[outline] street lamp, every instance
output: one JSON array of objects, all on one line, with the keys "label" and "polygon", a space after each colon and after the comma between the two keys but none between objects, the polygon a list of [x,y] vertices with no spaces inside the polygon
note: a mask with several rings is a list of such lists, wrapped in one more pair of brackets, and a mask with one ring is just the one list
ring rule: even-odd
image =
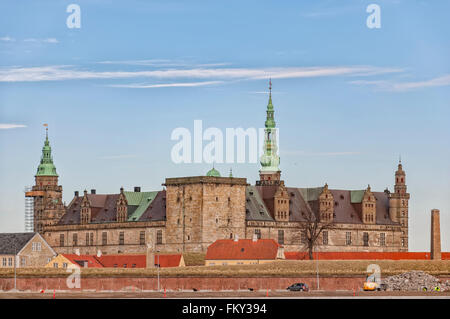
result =
[{"label": "street lamp", "polygon": [[316,246],[316,270],[317,286],[317,290],[321,289],[320,288],[319,281],[319,275],[318,260],[318,249]]},{"label": "street lamp", "polygon": [[17,252],[16,243],[14,243],[14,291],[17,291],[16,272],[16,258]]},{"label": "street lamp", "polygon": [[157,266],[157,277],[158,279],[157,278],[158,282],[158,293],[160,290],[160,277],[159,272],[160,264],[159,255],[160,251],[159,249],[157,250],[158,256],[157,261],[158,259]]}]

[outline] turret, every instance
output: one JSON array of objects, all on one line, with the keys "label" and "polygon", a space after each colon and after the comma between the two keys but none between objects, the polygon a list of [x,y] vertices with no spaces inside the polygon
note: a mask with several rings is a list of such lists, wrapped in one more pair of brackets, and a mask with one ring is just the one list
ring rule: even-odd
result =
[{"label": "turret", "polygon": [[406,178],[406,174],[404,170],[400,159],[399,161],[397,170],[395,173],[395,179],[394,192],[389,194],[389,213],[391,220],[400,224],[402,228],[402,233],[400,245],[403,251],[408,251],[408,225],[409,213],[408,215],[409,208],[408,203],[411,195],[407,191]]}]

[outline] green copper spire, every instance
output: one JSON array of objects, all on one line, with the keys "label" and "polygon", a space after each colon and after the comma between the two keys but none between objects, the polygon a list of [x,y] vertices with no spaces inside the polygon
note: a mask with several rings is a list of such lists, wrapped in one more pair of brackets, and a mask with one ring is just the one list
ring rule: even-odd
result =
[{"label": "green copper spire", "polygon": [[267,114],[265,124],[265,134],[264,149],[264,153],[261,157],[260,164],[261,162],[261,171],[272,172],[276,172],[280,171],[279,167],[280,159],[277,153],[277,148],[276,131],[277,133],[276,124],[274,118],[274,108],[272,102],[271,92],[272,86],[271,79],[269,82],[269,99],[266,112]]},{"label": "green copper spire", "polygon": [[55,165],[53,164],[53,160],[51,154],[51,149],[48,138],[48,128],[46,124],[46,138],[42,152],[41,160],[37,170],[36,176],[58,176]]},{"label": "green copper spire", "polygon": [[266,116],[265,127],[268,128],[275,128],[276,122],[275,124],[274,117],[274,108],[272,102],[271,92],[272,86],[271,80],[270,78],[269,85],[269,99],[267,107]]}]

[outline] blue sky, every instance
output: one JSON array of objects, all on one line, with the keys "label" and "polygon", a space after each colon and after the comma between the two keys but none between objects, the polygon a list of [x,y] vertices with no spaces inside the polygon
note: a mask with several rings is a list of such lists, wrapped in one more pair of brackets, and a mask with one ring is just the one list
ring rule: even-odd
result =
[{"label": "blue sky", "polygon": [[[410,251],[429,250],[430,209],[440,208],[443,249],[450,251],[450,80],[449,1],[125,1],[1,1],[0,9],[0,231],[22,231],[24,210],[23,187],[33,184],[45,133],[41,124],[48,123],[53,154],[66,202],[70,201],[74,191],[95,188],[98,193],[116,192],[122,187],[140,186],[145,190],[161,189],[165,177],[205,174],[210,164],[173,164],[169,154],[175,142],[170,140],[171,132],[177,127],[193,128],[194,119],[202,119],[204,127],[231,128],[262,127],[265,119],[268,79],[272,77],[276,121],[280,131],[280,149],[282,176],[289,186],[304,187],[322,186],[326,182],[334,189],[364,189],[369,183],[374,190],[392,189],[399,154],[406,170],[410,202]],[[225,175],[231,167],[235,176],[247,177],[252,184],[258,177],[259,164],[216,164],[217,168]],[[81,9],[81,29],[69,29],[66,25],[67,5],[77,3]],[[368,29],[366,7],[373,2],[381,7],[381,29]]]}]

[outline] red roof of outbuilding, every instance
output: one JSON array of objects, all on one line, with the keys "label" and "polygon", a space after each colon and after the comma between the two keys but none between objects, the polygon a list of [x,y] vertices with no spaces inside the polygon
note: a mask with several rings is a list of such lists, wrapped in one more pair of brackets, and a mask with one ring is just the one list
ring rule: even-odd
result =
[{"label": "red roof of outbuilding", "polygon": [[67,254],[62,254],[62,256],[69,260],[72,263],[80,266],[81,267],[85,267],[85,262],[87,262],[87,267],[90,268],[103,268],[103,265],[92,255],[87,255]]},{"label": "red roof of outbuilding", "polygon": [[173,254],[171,255],[155,255],[155,264],[158,264],[158,261],[161,268],[170,267],[178,267],[180,264],[182,255],[180,254]]},{"label": "red roof of outbuilding", "polygon": [[205,259],[208,260],[276,260],[278,249],[280,246],[274,239],[258,239],[256,242],[251,239],[241,239],[237,241],[230,239],[225,239],[216,241],[208,247]]},{"label": "red roof of outbuilding", "polygon": [[116,267],[119,268],[146,268],[146,255],[103,255],[95,258],[105,267],[110,268]]},{"label": "red roof of outbuilding", "polygon": [[[315,251],[313,257],[320,260],[430,260],[430,253],[426,252],[318,252],[317,254]],[[309,259],[308,252],[285,252],[285,258],[293,260],[305,260]],[[442,258],[443,260],[447,259],[443,252]]]}]

